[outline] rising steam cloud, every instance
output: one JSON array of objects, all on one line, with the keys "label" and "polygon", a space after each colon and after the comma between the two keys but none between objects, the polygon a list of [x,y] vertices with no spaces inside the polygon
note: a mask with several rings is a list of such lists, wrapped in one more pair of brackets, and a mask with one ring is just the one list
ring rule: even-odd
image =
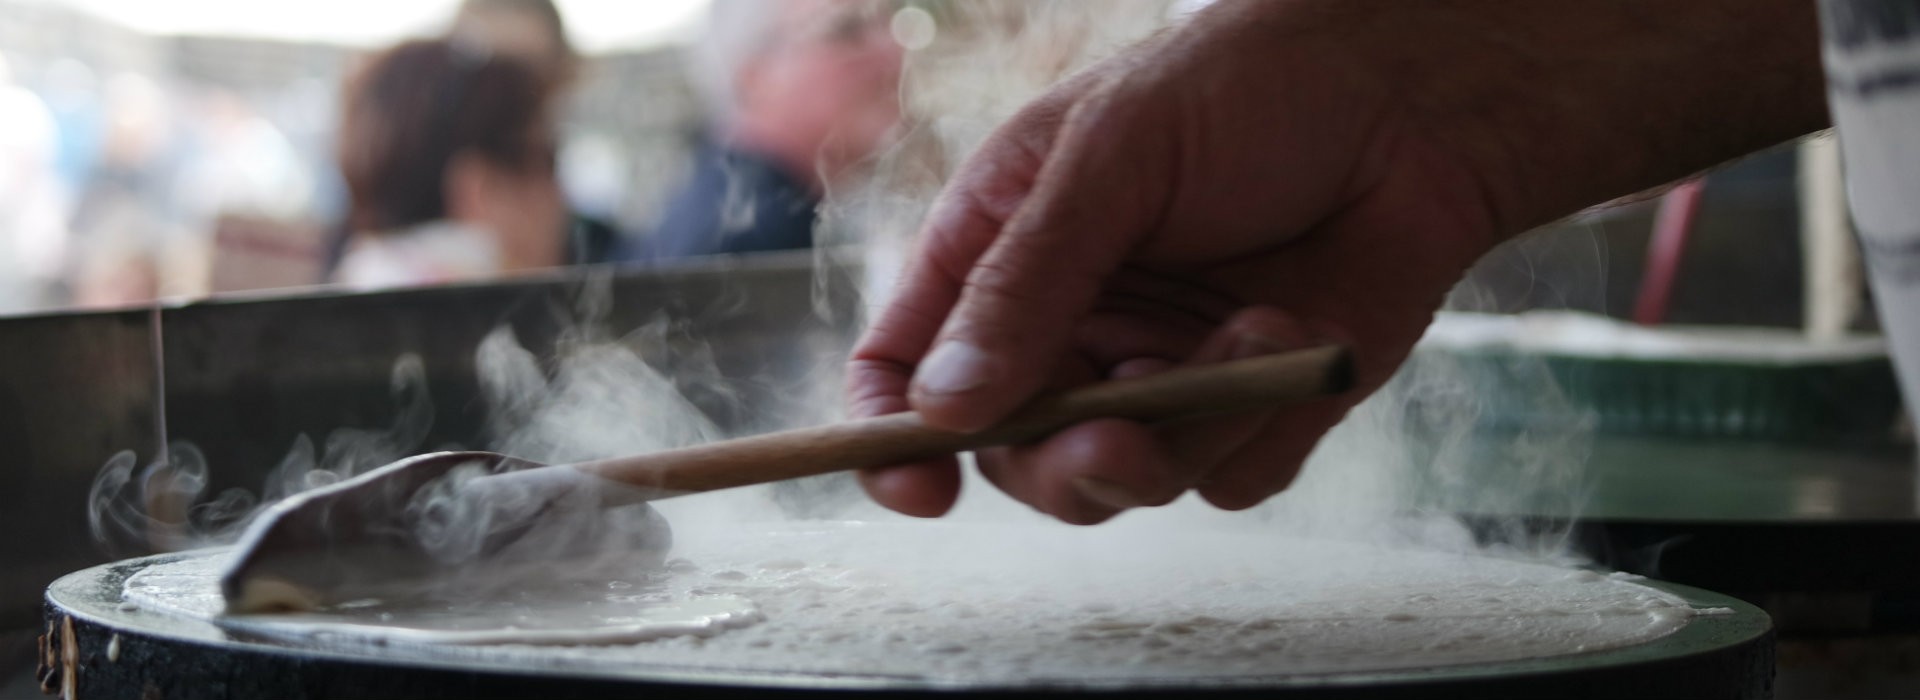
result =
[{"label": "rising steam cloud", "polygon": [[131,449],[114,454],[97,474],[89,492],[88,514],[91,533],[102,549],[111,554],[178,550],[230,543],[262,507],[299,492],[337,482],[419,451],[433,423],[433,410],[427,388],[425,367],[417,356],[408,355],[395,360],[388,385],[396,408],[395,422],[386,429],[340,428],[327,435],[318,449],[308,436],[299,436],[256,493],[243,488],[230,488],[208,500],[209,466],[202,451],[188,439],[171,441],[168,452],[143,465]]},{"label": "rising steam cloud", "polygon": [[[1490,376],[1486,368],[1438,354],[1421,354],[1323,441],[1292,490],[1247,514],[1220,514],[1191,497],[1157,512],[1124,515],[1176,531],[1190,527],[1256,527],[1279,533],[1467,550],[1496,546],[1509,553],[1556,556],[1566,551],[1565,526],[1545,527],[1525,515],[1564,516],[1578,512],[1585,492],[1583,465],[1593,428],[1593,417],[1569,402],[1540,363],[1512,362]],[[857,245],[865,252],[869,308],[883,302],[928,205],[957,164],[1003,120],[1053,82],[1183,18],[1202,3],[1130,0],[1103,3],[994,1],[945,5],[937,42],[910,53],[901,94],[907,122],[899,141],[873,159],[872,177],[834,193],[823,210],[827,231],[821,239]],[[1494,381],[1535,387],[1526,410],[1538,419],[1524,432],[1497,429],[1485,386]],[[957,517],[1001,520],[1031,516],[1021,508],[994,497],[982,479],[970,479]],[[1483,306],[1486,294],[1468,283],[1455,298]],[[1473,528],[1463,525],[1455,514],[1470,514]]]},{"label": "rising steam cloud", "polygon": [[[1479,550],[1493,540],[1505,554],[1564,555],[1564,530],[1538,532],[1514,514],[1560,515],[1577,511],[1584,483],[1581,469],[1593,420],[1564,400],[1540,366],[1512,366],[1496,379],[1441,357],[1421,356],[1351,415],[1316,451],[1293,489],[1252,511],[1222,514],[1189,497],[1163,509],[1126,514],[1117,524],[1160,538],[1198,538],[1203,531],[1225,528],[1446,550]],[[1117,0],[1102,3],[988,1],[947,4],[939,40],[911,54],[902,93],[908,119],[897,142],[870,162],[870,176],[832,191],[822,213],[819,286],[862,286],[869,305],[882,302],[926,207],[957,163],[998,123],[1051,82],[1174,20],[1164,0]],[[667,336],[686,329],[663,320],[617,337],[598,325],[609,297],[604,286],[588,285],[582,299],[588,319],[562,340],[556,358],[539,358],[519,344],[512,328],[497,328],[475,351],[488,417],[487,448],[542,462],[564,462],[671,448],[729,436],[686,395],[690,379],[722,392],[730,381],[698,357],[658,358]],[[208,467],[190,443],[176,443],[166,458],[142,467],[130,451],[115,456],[96,478],[89,511],[95,536],[118,551],[197,547],[227,541],[262,503],[344,478],[419,450],[432,416],[418,359],[402,358],[394,368],[393,388],[401,419],[387,430],[339,430],[317,446],[302,437],[258,495],[233,490],[204,502]],[[894,517],[860,500],[842,478],[769,491],[695,496],[659,504],[672,521],[707,527],[787,515],[878,520]],[[812,369],[781,380],[799,401],[782,407],[777,426],[819,423],[838,415],[839,355],[810,346],[795,351]],[[1550,417],[1521,434],[1489,430],[1482,381],[1519,379],[1537,386],[1535,414]],[[1032,523],[1034,527],[1060,527],[995,494],[984,481],[970,476],[956,519]],[[836,263],[850,246],[864,256],[866,275],[849,278]],[[1454,516],[1463,513],[1489,516],[1492,526],[1469,529]]]}]

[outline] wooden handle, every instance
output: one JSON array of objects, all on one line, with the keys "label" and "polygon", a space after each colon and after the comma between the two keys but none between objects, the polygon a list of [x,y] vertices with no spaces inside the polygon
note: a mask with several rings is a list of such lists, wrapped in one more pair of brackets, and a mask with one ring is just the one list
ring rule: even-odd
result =
[{"label": "wooden handle", "polygon": [[1273,407],[1345,391],[1351,382],[1347,351],[1335,345],[1170,371],[1141,378],[1100,383],[1036,399],[1000,423],[976,433],[958,433],[927,427],[915,413],[908,412],[724,441],[644,455],[583,463],[574,466],[596,475],[666,495],[700,492],[942,457],[973,449],[1030,442],[1082,421],[1098,418],[1125,418],[1147,422]]}]

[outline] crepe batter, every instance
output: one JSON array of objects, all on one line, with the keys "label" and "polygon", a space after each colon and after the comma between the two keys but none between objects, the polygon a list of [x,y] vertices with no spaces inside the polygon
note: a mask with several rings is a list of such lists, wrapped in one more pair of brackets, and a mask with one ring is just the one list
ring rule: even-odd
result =
[{"label": "crepe batter", "polygon": [[[1121,522],[1098,528],[899,522],[772,524],[684,528],[667,570],[622,581],[559,582],[490,601],[364,602],[312,615],[247,616],[215,620],[242,631],[328,646],[406,645],[435,647],[437,655],[511,663],[533,656],[576,663],[653,664],[686,668],[896,675],[977,680],[1177,678],[1377,671],[1535,658],[1614,648],[1655,640],[1684,626],[1692,615],[1713,613],[1623,576],[1471,555],[1401,550],[1245,532],[1170,532]],[[217,619],[220,553],[149,568],[127,582],[126,600],[150,610]]]},{"label": "crepe batter", "polygon": [[[758,622],[762,617],[752,600],[726,595],[690,596],[669,590],[666,582],[669,572],[643,573],[628,580],[561,580],[473,595],[439,591],[404,600],[363,599],[308,613],[261,614],[220,618],[223,625],[272,638],[347,638],[447,645],[506,644],[630,644],[683,635],[708,635]],[[126,602],[146,609],[212,618],[225,606],[216,584],[230,557],[226,551],[148,568],[127,581],[124,592]]]}]

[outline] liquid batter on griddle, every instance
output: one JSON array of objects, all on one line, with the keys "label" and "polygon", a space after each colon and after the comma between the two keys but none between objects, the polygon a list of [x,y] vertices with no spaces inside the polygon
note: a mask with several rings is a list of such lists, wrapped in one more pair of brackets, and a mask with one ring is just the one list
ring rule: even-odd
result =
[{"label": "liquid batter on griddle", "polygon": [[[247,618],[229,623],[302,634],[333,626],[313,644],[340,646],[458,641],[508,642],[484,646],[444,647],[435,653],[512,663],[555,663],[899,675],[1016,681],[1055,678],[1167,678],[1374,671],[1526,659],[1621,647],[1656,639],[1683,627],[1698,612],[1673,595],[1615,576],[1532,563],[1251,534],[1193,533],[1158,537],[1120,523],[1098,528],[1024,527],[958,523],[892,522],[741,525],[684,529],[675,552],[683,560],[659,577],[610,596],[605,581],[567,601],[516,598],[425,634],[417,619],[378,619],[377,606],[332,611],[322,618]],[[142,605],[207,616],[219,606],[210,574],[218,565],[204,558],[153,568],[129,581],[128,598]],[[714,622],[696,624],[696,635],[631,634],[625,639],[599,631],[668,611]],[[517,627],[504,633],[471,626],[487,620]],[[523,643],[570,641],[588,646],[533,647]],[[452,611],[435,610],[425,617],[445,623]]]},{"label": "liquid batter on griddle", "polygon": [[[456,589],[440,590],[407,599],[365,599],[306,613],[250,615],[226,618],[225,624],[248,632],[276,638],[332,637],[431,644],[616,644],[644,642],[673,636],[703,636],[759,622],[761,615],[752,601],[732,595],[692,595],[672,589],[669,571],[635,576],[628,580],[556,580],[469,596]],[[127,601],[141,607],[214,618],[224,606],[216,584],[230,557],[224,553],[154,566],[128,579],[123,593]]]}]

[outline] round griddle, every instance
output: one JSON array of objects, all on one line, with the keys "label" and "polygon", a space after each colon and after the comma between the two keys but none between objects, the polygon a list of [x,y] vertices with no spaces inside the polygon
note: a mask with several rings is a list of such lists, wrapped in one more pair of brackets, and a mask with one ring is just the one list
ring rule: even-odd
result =
[{"label": "round griddle", "polygon": [[1613,650],[1536,660],[1383,672],[1114,683],[1096,678],[1051,679],[1015,686],[902,676],[798,674],[558,660],[508,668],[414,647],[355,650],[249,637],[210,624],[121,606],[123,581],[144,568],[194,555],[177,553],[116,562],[77,572],[57,580],[46,592],[42,661],[43,687],[86,699],[365,697],[467,698],[472,697],[797,697],[846,692],[869,696],[978,694],[1001,695],[1049,694],[1151,696],[1278,696],[1295,698],[1502,697],[1641,697],[1762,698],[1771,696],[1774,655],[1771,622],[1765,613],[1735,598],[1679,585],[1650,583],[1697,606],[1731,608],[1732,614],[1700,616],[1676,633],[1650,643]]}]

